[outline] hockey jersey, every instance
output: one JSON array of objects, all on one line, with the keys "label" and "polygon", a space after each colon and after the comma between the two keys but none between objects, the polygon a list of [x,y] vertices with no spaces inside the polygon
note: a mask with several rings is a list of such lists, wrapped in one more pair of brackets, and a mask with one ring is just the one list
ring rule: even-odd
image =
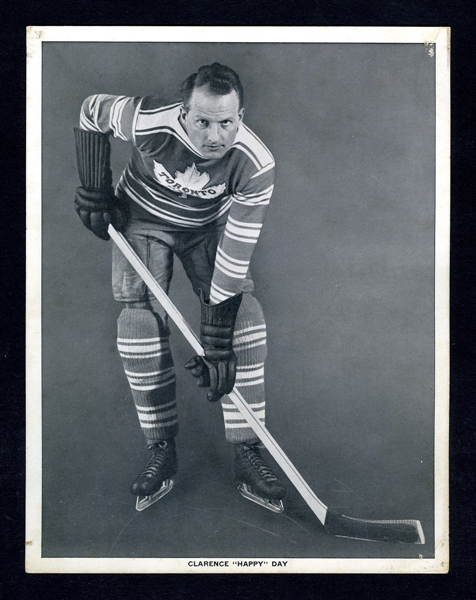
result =
[{"label": "hockey jersey", "polygon": [[192,143],[179,119],[181,103],[164,106],[156,97],[129,97],[100,94],[86,98],[81,109],[80,128],[90,131],[101,132],[132,143],[133,147],[131,157],[117,185],[116,194],[135,203],[166,228],[188,230],[216,223],[227,222],[217,253],[210,297],[212,303],[220,302],[242,291],[252,254],[261,231],[274,186],[275,164],[272,154],[254,133],[242,123],[232,146],[221,159],[206,159]]}]

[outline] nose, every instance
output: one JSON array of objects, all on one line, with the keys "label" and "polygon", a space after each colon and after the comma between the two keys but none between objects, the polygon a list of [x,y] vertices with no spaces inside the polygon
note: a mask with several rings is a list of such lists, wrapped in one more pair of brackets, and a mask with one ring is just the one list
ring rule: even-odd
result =
[{"label": "nose", "polygon": [[208,128],[207,135],[208,133],[208,139],[210,143],[215,143],[219,141],[220,137],[219,128],[219,124],[217,123],[211,123]]}]

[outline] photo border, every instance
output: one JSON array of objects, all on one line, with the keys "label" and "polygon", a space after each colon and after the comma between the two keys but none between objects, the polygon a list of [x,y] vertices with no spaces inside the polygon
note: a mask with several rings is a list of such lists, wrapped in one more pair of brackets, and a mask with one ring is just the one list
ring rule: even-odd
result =
[{"label": "photo border", "polygon": [[[450,222],[450,31],[449,27],[228,27],[80,26],[27,27],[27,265],[26,396],[27,433],[26,456],[26,571],[31,573],[275,573],[284,571],[264,567],[194,567],[187,564],[194,559],[124,558],[45,558],[41,556],[42,425],[41,402],[41,272],[42,264],[41,241],[41,201],[42,43],[47,42],[225,42],[229,43],[276,42],[278,31],[280,43],[353,43],[422,44],[435,50],[436,63],[435,268],[435,559],[288,559],[287,573],[447,573],[449,566],[448,517],[449,479],[449,272]],[[230,564],[240,559],[229,559]]]}]

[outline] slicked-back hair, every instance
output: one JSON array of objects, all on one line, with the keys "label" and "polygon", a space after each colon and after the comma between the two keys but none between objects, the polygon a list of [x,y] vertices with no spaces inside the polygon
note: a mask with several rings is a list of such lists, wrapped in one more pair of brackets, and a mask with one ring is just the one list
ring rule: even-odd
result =
[{"label": "slicked-back hair", "polygon": [[200,87],[207,86],[212,94],[219,95],[226,95],[230,93],[234,90],[237,93],[239,101],[239,109],[243,109],[243,102],[244,98],[243,89],[238,75],[233,69],[215,62],[213,64],[200,67],[197,73],[194,73],[185,79],[180,89],[184,107],[188,110],[190,98],[194,89]]}]

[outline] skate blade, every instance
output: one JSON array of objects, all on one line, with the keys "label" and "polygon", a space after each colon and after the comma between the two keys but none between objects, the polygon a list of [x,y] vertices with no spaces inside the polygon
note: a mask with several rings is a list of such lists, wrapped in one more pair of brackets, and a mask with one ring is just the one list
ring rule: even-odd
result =
[{"label": "skate blade", "polygon": [[273,500],[264,498],[253,493],[248,485],[243,483],[238,486],[239,491],[243,497],[273,512],[278,513],[282,513],[284,510],[284,506],[282,500]]},{"label": "skate blade", "polygon": [[172,489],[174,482],[172,479],[167,479],[163,481],[163,482],[159,490],[153,494],[146,496],[138,496],[136,502],[136,511],[142,511],[150,506],[167,494]]}]

